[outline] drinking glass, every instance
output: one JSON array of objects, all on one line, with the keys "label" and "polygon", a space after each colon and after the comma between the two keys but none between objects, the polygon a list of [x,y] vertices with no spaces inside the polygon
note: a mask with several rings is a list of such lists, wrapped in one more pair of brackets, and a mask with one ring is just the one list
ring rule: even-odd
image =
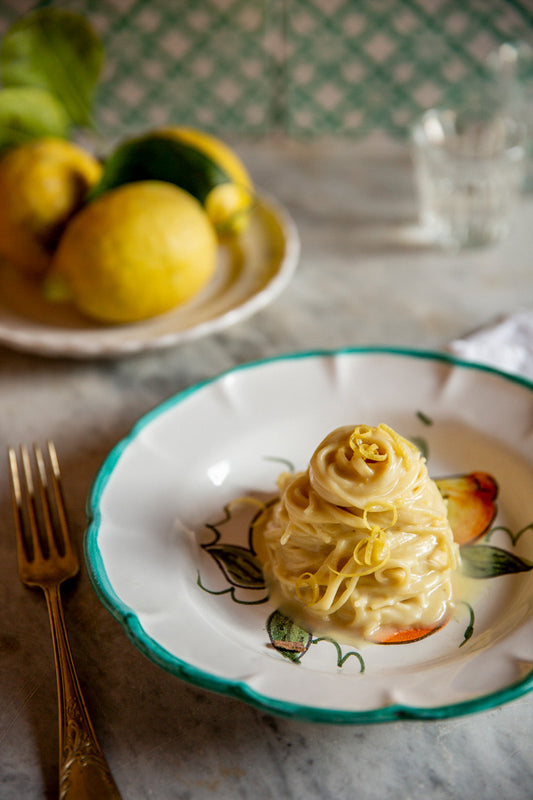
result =
[{"label": "drinking glass", "polygon": [[498,98],[502,108],[524,124],[526,136],[525,155],[525,176],[524,189],[529,192],[533,191],[533,49],[531,45],[523,41],[503,43],[488,56],[487,65],[494,82]]},{"label": "drinking glass", "polygon": [[484,245],[500,240],[507,234],[512,210],[518,196],[523,173],[524,155],[524,126],[511,117],[498,114],[490,115],[479,112],[429,109],[413,128],[413,152],[419,196],[421,223],[433,241],[453,249]]}]

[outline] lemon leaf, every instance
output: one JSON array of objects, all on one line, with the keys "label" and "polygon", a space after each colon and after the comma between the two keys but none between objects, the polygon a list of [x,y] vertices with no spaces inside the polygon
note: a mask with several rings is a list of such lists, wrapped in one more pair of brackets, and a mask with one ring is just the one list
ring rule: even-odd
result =
[{"label": "lemon leaf", "polygon": [[103,58],[103,48],[91,26],[82,15],[60,9],[49,8],[37,10],[23,17],[13,24],[4,36],[0,50],[0,74],[5,87],[23,86],[44,89],[55,95],[62,104],[74,124],[84,126],[91,125],[91,107],[93,92],[100,75]]},{"label": "lemon leaf", "polygon": [[29,87],[11,87],[0,90],[0,149],[11,146],[18,146],[30,140],[47,136],[66,138],[71,123],[65,109],[55,96],[46,90]]},{"label": "lemon leaf", "polygon": [[214,186],[231,181],[230,177],[216,162],[193,146],[159,134],[150,135],[126,141],[117,147],[105,162],[101,181],[92,190],[89,199],[92,200],[107,191],[127,183],[149,180],[156,180],[172,183],[190,193],[203,204]]}]

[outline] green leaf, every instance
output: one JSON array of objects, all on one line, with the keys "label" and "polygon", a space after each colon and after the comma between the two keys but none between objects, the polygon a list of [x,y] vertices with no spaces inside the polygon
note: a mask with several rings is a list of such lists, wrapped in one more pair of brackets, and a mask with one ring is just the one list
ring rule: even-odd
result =
[{"label": "green leaf", "polygon": [[48,8],[34,11],[18,20],[5,34],[0,50],[0,74],[5,87],[23,86],[44,89],[55,95],[63,105],[74,124],[84,126],[91,125],[91,108],[93,92],[100,75],[103,58],[103,48],[98,38],[89,24],[81,15],[60,9]]},{"label": "green leaf", "polygon": [[126,141],[117,148],[106,161],[101,181],[91,190],[90,199],[94,199],[104,192],[127,183],[148,180],[158,180],[172,183],[187,191],[203,203],[209,193],[216,185],[230,181],[228,174],[218,166],[216,162],[195,148],[169,136],[161,134],[152,134],[143,137]]},{"label": "green leaf", "polygon": [[532,563],[500,548],[487,545],[470,545],[461,547],[461,569],[467,576],[480,579],[527,571],[533,569]]},{"label": "green leaf", "polygon": [[267,620],[267,629],[271,643],[283,656],[294,662],[298,662],[308,649],[312,641],[312,636],[309,632],[298,625],[290,618],[278,611],[274,611]]},{"label": "green leaf", "polygon": [[20,145],[33,139],[49,136],[63,138],[67,137],[70,124],[70,120],[64,108],[54,95],[43,89],[28,87],[13,87],[0,89],[0,148]]},{"label": "green leaf", "polygon": [[236,545],[223,545],[206,548],[206,550],[215,560],[223,572],[227,580],[234,586],[245,588],[252,588],[256,589],[265,588],[265,585],[261,567],[258,560],[250,550]]}]

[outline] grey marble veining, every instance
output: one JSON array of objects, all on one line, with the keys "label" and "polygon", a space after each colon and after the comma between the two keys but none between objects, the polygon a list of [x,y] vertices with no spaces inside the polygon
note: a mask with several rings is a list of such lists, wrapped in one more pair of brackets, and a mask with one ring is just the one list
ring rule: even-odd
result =
[{"label": "grey marble veining", "polygon": [[[302,240],[301,265],[289,288],[265,310],[221,334],[166,351],[117,360],[80,362],[0,351],[0,449],[13,442],[54,437],[60,453],[73,530],[80,547],[86,522],[85,500],[95,473],[109,450],[142,414],[177,391],[240,363],[295,350],[381,344],[437,348],[503,312],[533,305],[533,272],[530,255],[533,238],[533,203],[525,198],[516,212],[512,236],[496,248],[453,255],[432,250],[416,236],[414,192],[409,160],[404,150],[378,144],[362,146],[334,141],[308,144],[280,141],[236,143],[258,184],[283,202],[295,218]],[[238,701],[188,686],[155,666],[136,649],[96,597],[84,572],[64,593],[65,610],[76,664],[98,734],[125,800],[191,800],[342,800],[353,797],[363,800],[501,800],[530,800],[533,796],[533,694],[482,714],[441,721],[352,726],[320,725],[272,716]],[[1,466],[0,481],[0,800],[34,800],[57,797],[57,726],[55,684],[50,637],[43,598],[19,584],[6,469]]]}]

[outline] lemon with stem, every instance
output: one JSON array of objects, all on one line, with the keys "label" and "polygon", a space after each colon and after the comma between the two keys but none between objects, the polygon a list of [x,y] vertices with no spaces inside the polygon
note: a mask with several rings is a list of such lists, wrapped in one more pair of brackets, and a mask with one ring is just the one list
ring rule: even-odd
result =
[{"label": "lemon with stem", "polygon": [[198,129],[187,127],[170,127],[162,130],[158,134],[166,135],[192,147],[196,148],[226,172],[230,180],[215,185],[208,194],[205,200],[206,211],[213,224],[222,236],[236,234],[245,229],[254,198],[254,189],[250,175],[244,164],[232,148],[219,138]]},{"label": "lemon with stem", "polygon": [[153,180],[169,182],[189,192],[203,205],[220,239],[230,240],[246,229],[255,200],[254,190],[250,176],[240,159],[227,145],[217,138],[196,129],[172,127],[155,130],[141,136],[126,140],[111,152],[105,162],[102,179],[91,193],[91,198],[95,199],[104,193],[119,186],[138,181]]}]

